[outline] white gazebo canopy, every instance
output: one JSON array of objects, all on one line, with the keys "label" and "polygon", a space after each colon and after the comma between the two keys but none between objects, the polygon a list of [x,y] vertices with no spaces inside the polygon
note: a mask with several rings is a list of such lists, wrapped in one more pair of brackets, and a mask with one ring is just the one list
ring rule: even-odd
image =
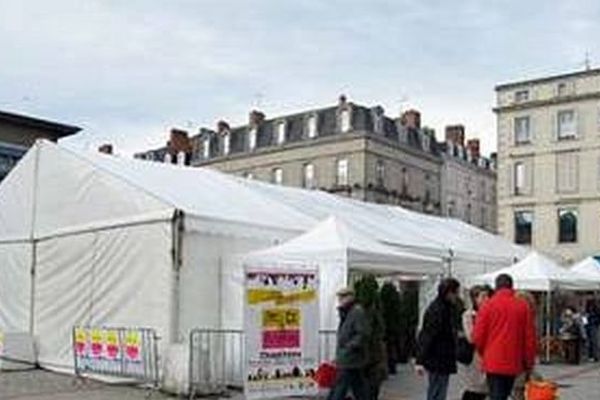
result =
[{"label": "white gazebo canopy", "polygon": [[443,261],[439,258],[421,255],[393,248],[367,236],[351,227],[338,217],[331,216],[318,224],[311,230],[286,242],[267,249],[257,251],[248,255],[246,259],[250,261],[261,261],[269,263],[303,261],[330,261],[334,259],[344,259],[349,269],[357,269],[379,273],[390,273],[424,275],[438,275],[443,273]]},{"label": "white gazebo canopy", "polygon": [[591,257],[587,257],[576,264],[572,266],[571,271],[579,274],[586,277],[586,279],[600,283],[600,264],[595,258]]},{"label": "white gazebo canopy", "polygon": [[523,259],[510,267],[497,270],[491,273],[480,275],[467,280],[468,287],[478,284],[493,284],[497,276],[501,274],[508,274],[513,278],[514,284],[516,289],[533,291],[548,292],[560,287],[575,290],[592,290],[598,288],[598,283],[591,280],[581,274],[562,267],[549,258],[537,252],[533,251]]}]

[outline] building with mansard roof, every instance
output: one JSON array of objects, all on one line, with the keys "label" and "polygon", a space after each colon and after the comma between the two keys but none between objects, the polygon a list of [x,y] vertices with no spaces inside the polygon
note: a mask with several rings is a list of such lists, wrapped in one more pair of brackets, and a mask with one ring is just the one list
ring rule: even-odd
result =
[{"label": "building with mansard roof", "polygon": [[[367,107],[350,101],[344,96],[340,96],[338,103],[332,106],[268,119],[263,112],[255,111],[250,112],[247,125],[231,127],[226,121],[219,121],[214,128],[200,128],[198,134],[191,137],[184,131],[173,129],[167,146],[137,154],[138,158],[207,167],[249,178],[284,185],[321,190],[369,202],[395,205],[430,214],[445,214],[443,208],[441,173],[445,159],[436,140],[434,130],[421,125],[421,114],[415,110],[409,110],[394,118],[387,116],[381,106]],[[490,175],[490,169],[479,167],[476,161],[471,163],[476,174],[483,168]],[[493,231],[495,226],[491,220],[484,228]]]}]

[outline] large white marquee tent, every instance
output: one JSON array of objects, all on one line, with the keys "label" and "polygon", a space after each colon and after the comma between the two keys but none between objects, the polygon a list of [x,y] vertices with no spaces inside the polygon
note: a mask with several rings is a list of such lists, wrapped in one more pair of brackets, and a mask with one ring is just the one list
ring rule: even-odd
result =
[{"label": "large white marquee tent", "polygon": [[[457,221],[422,215],[397,208],[363,203],[320,192],[278,187],[244,180],[206,169],[189,168],[82,152],[41,140],[25,156],[0,186],[0,331],[30,332],[36,338],[39,364],[51,368],[69,368],[72,364],[70,334],[73,325],[145,326],[157,329],[164,344],[183,341],[191,328],[242,328],[242,290],[241,269],[245,255],[287,241],[313,229],[334,229],[362,267],[411,272],[421,263],[424,273],[435,273],[442,266],[458,275],[497,269],[524,255],[525,250],[499,238]],[[336,219],[318,228],[318,224],[332,216]]]}]

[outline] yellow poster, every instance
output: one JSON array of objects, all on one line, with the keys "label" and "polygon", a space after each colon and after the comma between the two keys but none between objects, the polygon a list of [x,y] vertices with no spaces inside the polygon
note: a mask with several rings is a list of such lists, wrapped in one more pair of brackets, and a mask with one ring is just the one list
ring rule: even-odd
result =
[{"label": "yellow poster", "polygon": [[107,359],[114,360],[120,357],[120,349],[119,336],[118,331],[109,329],[104,332],[105,351]]},{"label": "yellow poster", "polygon": [[131,361],[141,361],[141,355],[142,339],[140,331],[131,330],[126,333],[125,338],[125,354],[127,358]]},{"label": "yellow poster", "polygon": [[102,355],[104,346],[103,345],[103,337],[101,329],[92,329],[90,333],[91,349],[91,356],[95,358],[100,358]]}]

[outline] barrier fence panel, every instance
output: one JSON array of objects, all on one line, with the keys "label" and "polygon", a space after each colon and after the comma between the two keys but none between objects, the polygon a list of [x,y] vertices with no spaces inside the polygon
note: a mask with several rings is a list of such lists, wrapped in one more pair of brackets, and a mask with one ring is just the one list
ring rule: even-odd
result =
[{"label": "barrier fence panel", "polygon": [[[195,329],[190,332],[189,345],[189,392],[191,399],[197,395],[209,395],[225,393],[229,389],[242,389],[244,381],[245,369],[245,333],[241,330]],[[335,358],[336,336],[336,330],[321,330],[319,334],[319,362],[331,361]]]},{"label": "barrier fence panel", "polygon": [[157,388],[159,383],[158,348],[158,337],[154,329],[144,328],[112,327],[88,327],[78,326],[73,328],[73,348],[75,372],[77,375],[94,374],[129,379],[141,384],[150,385]]}]

